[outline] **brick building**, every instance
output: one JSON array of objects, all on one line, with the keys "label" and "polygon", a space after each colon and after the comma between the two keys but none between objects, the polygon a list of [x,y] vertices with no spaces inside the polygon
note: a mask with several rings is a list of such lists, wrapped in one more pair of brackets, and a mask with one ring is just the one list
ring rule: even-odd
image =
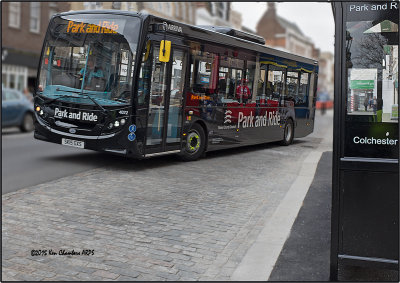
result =
[{"label": "brick building", "polygon": [[23,90],[27,87],[32,90],[36,81],[38,63],[45,33],[51,16],[56,13],[70,10],[70,4],[65,2],[2,2],[2,84],[7,87]]},{"label": "brick building", "polygon": [[99,10],[104,9],[112,9],[134,11],[146,11],[151,14],[173,20],[195,25],[209,25],[232,26],[238,29],[241,29],[241,14],[231,9],[230,2],[74,2],[70,4],[72,10],[80,10],[95,9]]},{"label": "brick building", "polygon": [[197,6],[196,11],[196,25],[207,25],[224,26],[228,26],[232,27],[236,29],[242,29],[242,21],[240,13],[231,9],[231,4],[228,2],[195,2],[196,6]]},{"label": "brick building", "polygon": [[328,93],[331,99],[333,99],[334,89],[334,55],[330,52],[321,52],[319,59],[319,63],[318,86],[318,91],[319,93],[326,92]]},{"label": "brick building", "polygon": [[196,7],[194,2],[71,2],[71,10],[93,10],[112,9],[138,12],[139,11],[146,11],[151,14],[169,19],[187,23],[190,24],[195,24],[195,11]]},{"label": "brick building", "polygon": [[259,21],[256,27],[257,34],[263,37],[266,41],[266,45],[274,48],[279,49],[295,54],[310,58],[319,58],[319,50],[315,48],[313,43],[309,37],[305,36],[298,26],[294,23],[290,22],[283,18],[277,15],[275,3],[269,2],[267,11],[264,14]]},{"label": "brick building", "polygon": [[2,82],[4,86],[22,90],[27,87],[32,91],[36,81],[38,63],[45,33],[51,16],[56,13],[74,10],[99,10],[110,9],[132,11],[146,11],[152,14],[170,19],[195,25],[215,25],[232,26],[241,30],[241,13],[232,10],[229,2],[90,2],[86,2],[4,2],[2,5]]}]

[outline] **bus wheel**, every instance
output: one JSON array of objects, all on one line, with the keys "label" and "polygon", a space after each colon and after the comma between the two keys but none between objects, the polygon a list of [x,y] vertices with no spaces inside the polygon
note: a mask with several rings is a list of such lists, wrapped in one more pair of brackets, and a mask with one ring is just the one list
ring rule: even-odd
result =
[{"label": "bus wheel", "polygon": [[33,117],[31,113],[26,113],[24,116],[22,123],[20,126],[20,130],[24,132],[29,132],[33,130]]},{"label": "bus wheel", "polygon": [[282,141],[281,140],[281,145],[287,146],[291,144],[293,142],[294,134],[294,128],[293,121],[290,119],[288,119],[285,124],[284,131],[284,137]]},{"label": "bus wheel", "polygon": [[182,149],[181,156],[183,160],[188,161],[192,161],[196,160],[203,154],[205,147],[205,134],[203,128],[198,124],[196,122],[188,132],[186,138],[186,144],[184,148]]}]

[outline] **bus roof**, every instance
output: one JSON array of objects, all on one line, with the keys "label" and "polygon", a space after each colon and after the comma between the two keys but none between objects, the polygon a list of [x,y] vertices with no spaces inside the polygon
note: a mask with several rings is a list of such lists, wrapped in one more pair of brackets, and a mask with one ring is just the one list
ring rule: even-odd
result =
[{"label": "bus roof", "polygon": [[[179,22],[149,14],[146,12],[137,12],[117,10],[81,10],[79,11],[72,11],[56,14],[52,17],[67,15],[82,14],[110,14],[130,16],[140,17],[144,20],[149,19],[151,24],[157,24],[166,25],[165,30],[156,30],[160,32],[167,32],[174,35],[184,35],[190,38],[205,41],[211,42],[254,51],[267,55],[275,56],[316,66],[318,65],[318,61],[316,60],[293,54],[279,50],[242,38],[219,32],[216,30],[220,31],[224,29],[197,26]],[[240,31],[236,31],[239,33],[245,33]],[[254,35],[255,38],[260,36]],[[248,33],[244,34],[253,35]]]}]

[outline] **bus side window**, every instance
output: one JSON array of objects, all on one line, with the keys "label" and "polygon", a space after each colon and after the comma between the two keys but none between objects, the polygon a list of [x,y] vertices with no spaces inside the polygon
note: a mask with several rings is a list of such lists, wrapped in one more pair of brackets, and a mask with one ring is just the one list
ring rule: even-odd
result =
[{"label": "bus side window", "polygon": [[[257,63],[253,61],[247,61],[246,74],[246,84],[249,90],[247,103],[248,101],[249,103],[253,101],[253,98],[254,90],[257,90],[257,83],[259,76],[259,74],[257,74],[257,70],[259,70],[259,68],[257,68]],[[255,96],[254,98],[254,103],[255,101]]]},{"label": "bus side window", "polygon": [[257,93],[256,100],[257,102],[261,104],[259,105],[263,105],[265,104],[266,94],[266,65],[261,65],[259,71],[259,77],[256,88],[257,90],[256,95]]},{"label": "bus side window", "polygon": [[[228,84],[229,78],[229,69],[226,67],[221,67],[220,65],[219,69],[219,73],[218,90],[218,95],[221,99],[227,97],[227,95],[229,88]],[[222,61],[221,64],[222,66]]]},{"label": "bus side window", "polygon": [[221,56],[220,63],[219,72],[218,91],[218,95],[219,99],[221,102],[225,102],[229,99],[233,99],[233,91],[232,93],[233,88],[230,86],[231,84],[232,73],[230,68],[231,64],[231,58],[227,56]]},{"label": "bus side window", "polygon": [[300,78],[300,83],[298,95],[298,104],[300,104],[305,107],[307,107],[308,98],[309,94],[309,73],[303,72],[302,71]]},{"label": "bus side window", "polygon": [[310,77],[309,90],[309,98],[308,107],[311,109],[313,105],[315,97],[315,73],[311,73]]},{"label": "bus side window", "polygon": [[242,69],[231,69],[232,73],[231,79],[230,82],[230,94],[233,99],[237,100],[238,94],[237,90],[241,85],[243,78],[244,78]]},{"label": "bus side window", "polygon": [[285,95],[285,99],[293,102],[296,104],[298,104],[298,86],[299,82],[298,77],[299,77],[299,73],[295,71],[289,71],[288,69],[286,80],[286,86]]},{"label": "bus side window", "polygon": [[149,94],[150,90],[151,82],[151,76],[153,59],[153,49],[152,44],[149,43],[146,47],[146,49],[143,53],[142,61],[140,70],[139,74],[138,89],[138,105],[144,105],[147,101],[146,97],[147,98]]},{"label": "bus side window", "polygon": [[198,52],[199,55],[193,54],[192,51],[190,88],[192,94],[197,98],[202,101],[207,100],[215,100],[215,96],[217,95],[218,75],[219,56],[213,53],[207,52]]},{"label": "bus side window", "polygon": [[164,98],[165,92],[167,85],[166,81],[167,69],[167,62],[159,62],[159,47],[155,47],[153,54],[153,64],[152,69],[153,69],[151,82],[150,97],[150,105],[156,106],[160,106],[164,107]]},{"label": "bus side window", "polygon": [[219,90],[218,95],[221,102],[225,103],[238,102],[238,97],[237,90],[241,85],[244,77],[243,73],[244,65],[244,61],[242,60],[226,56],[221,56],[219,72],[219,79],[218,86]]},{"label": "bus side window", "polygon": [[266,93],[267,94],[267,98],[271,100],[279,101],[282,96],[283,98],[284,92],[284,87],[285,75],[283,69],[272,65],[269,65],[268,69]]}]

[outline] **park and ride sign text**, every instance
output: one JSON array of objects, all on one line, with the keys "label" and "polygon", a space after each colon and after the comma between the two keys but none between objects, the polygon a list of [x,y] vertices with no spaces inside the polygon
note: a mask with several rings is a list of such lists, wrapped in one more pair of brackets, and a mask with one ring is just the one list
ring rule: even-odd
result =
[{"label": "park and ride sign text", "polygon": [[90,34],[94,33],[103,34],[116,34],[120,26],[113,21],[100,20],[98,24],[93,24],[85,23],[81,22],[79,23],[72,21],[68,21],[67,29],[67,33],[85,33]]},{"label": "park and ride sign text", "polygon": [[398,2],[394,2],[378,4],[378,3],[373,4],[363,3],[360,2],[359,4],[354,4],[348,5],[349,11],[350,12],[362,12],[375,11],[379,11],[394,10],[398,9]]}]

